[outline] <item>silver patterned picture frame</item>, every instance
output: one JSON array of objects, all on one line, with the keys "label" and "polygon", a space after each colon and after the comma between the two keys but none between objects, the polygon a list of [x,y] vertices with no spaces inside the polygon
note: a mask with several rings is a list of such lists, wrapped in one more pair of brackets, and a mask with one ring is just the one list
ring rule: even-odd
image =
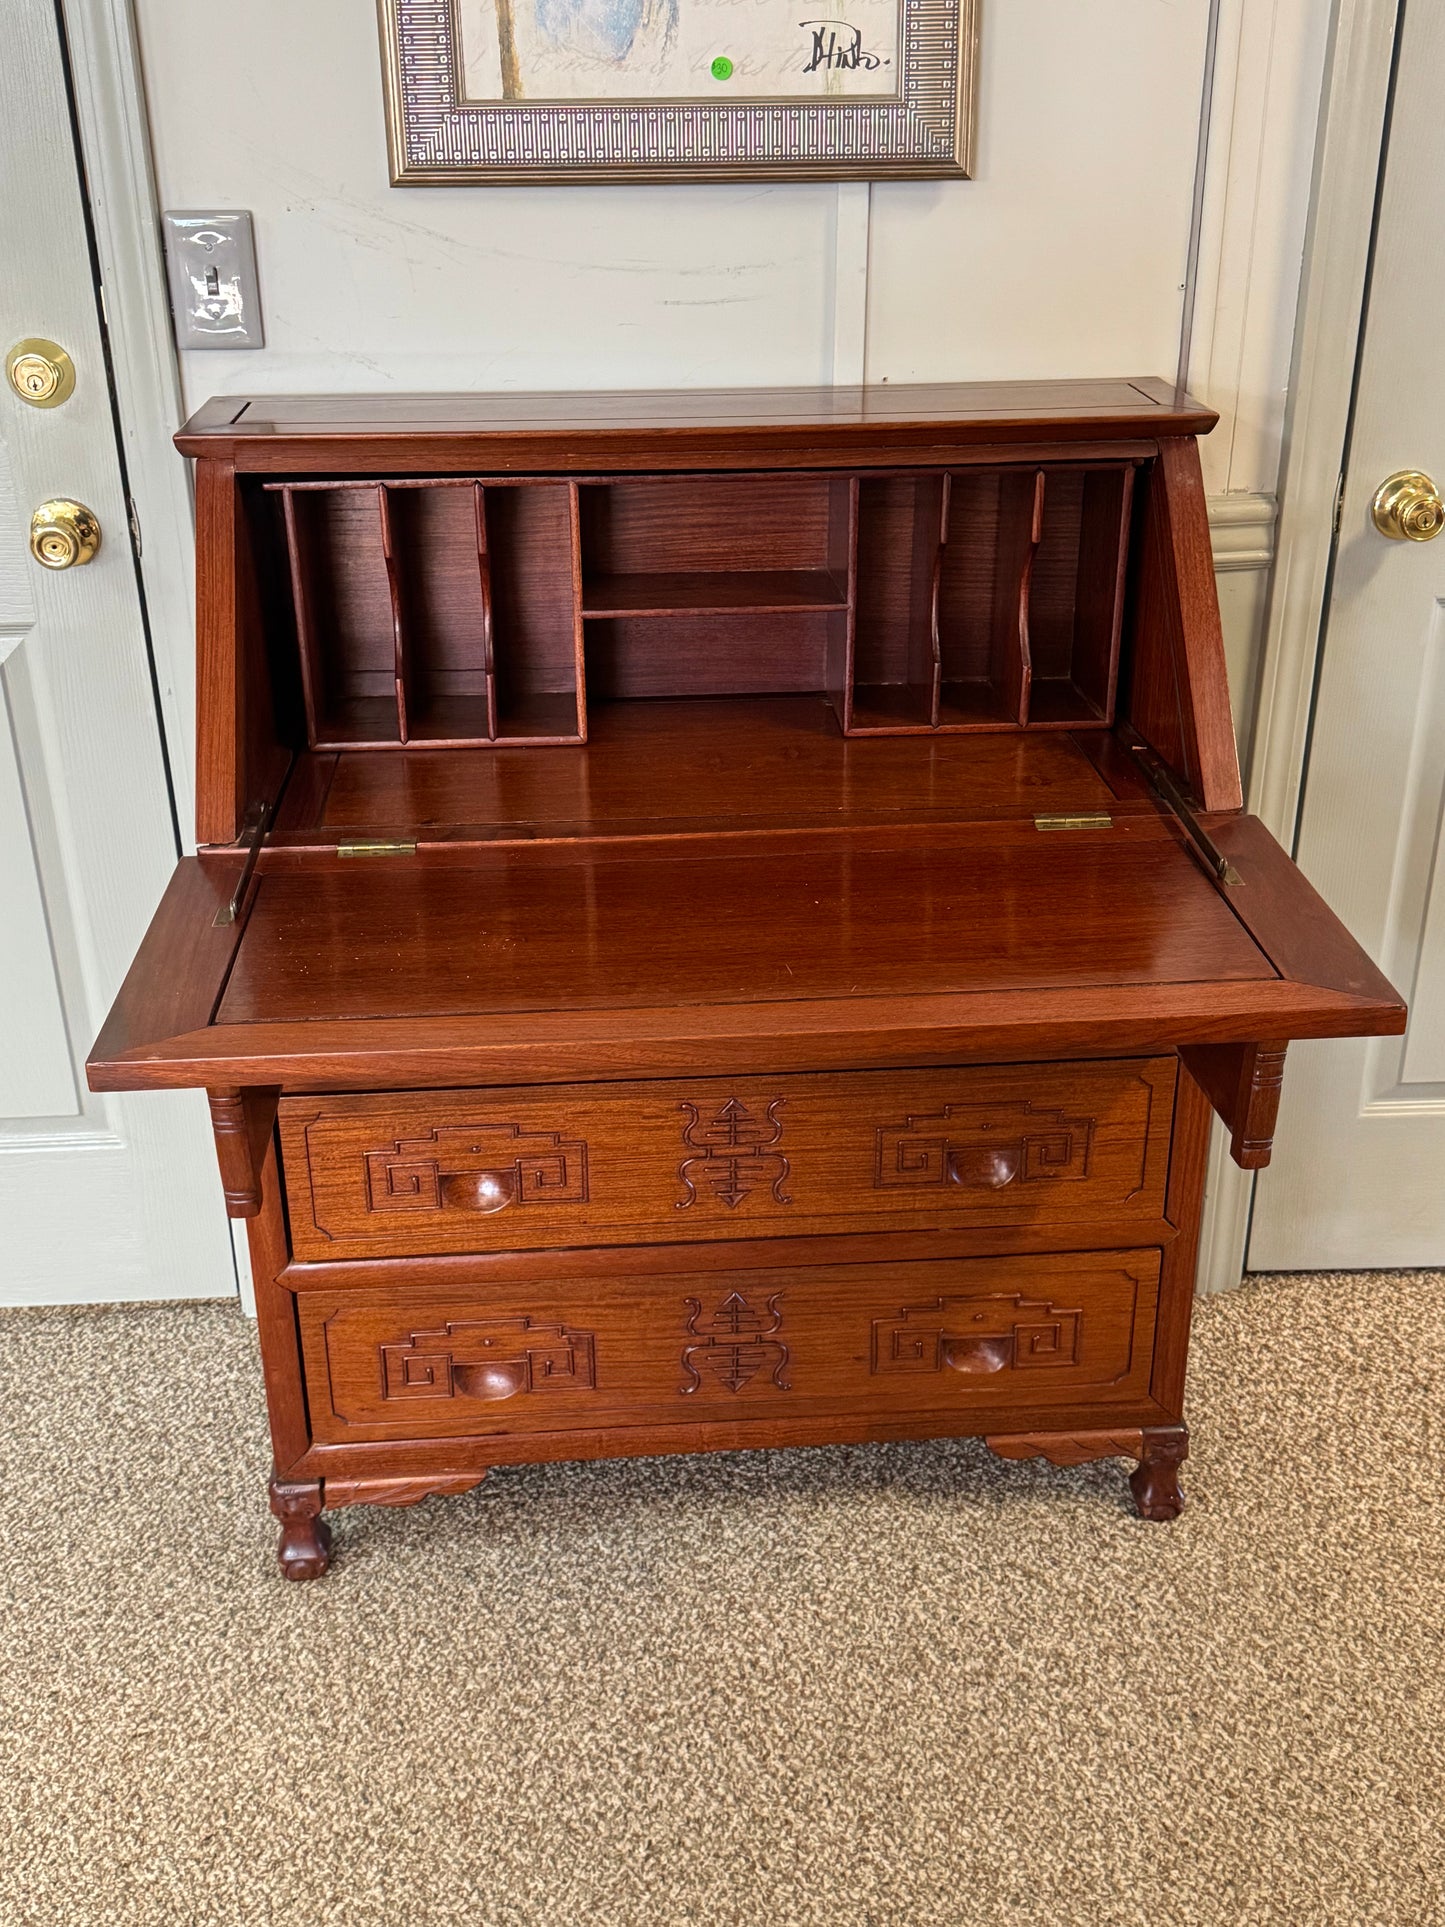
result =
[{"label": "silver patterned picture frame", "polygon": [[978,0],[594,0],[379,0],[391,178],[398,185],[968,178],[973,168]]}]

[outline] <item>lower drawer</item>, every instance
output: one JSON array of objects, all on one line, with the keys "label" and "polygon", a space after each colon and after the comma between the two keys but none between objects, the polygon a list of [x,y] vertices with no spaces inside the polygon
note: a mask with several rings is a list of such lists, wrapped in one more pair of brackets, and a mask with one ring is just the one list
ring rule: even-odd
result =
[{"label": "lower drawer", "polygon": [[487,1436],[721,1420],[840,1416],[880,1419],[1123,1404],[1147,1398],[1159,1291],[1160,1252],[1150,1249],[1060,1255],[633,1276],[423,1295],[392,1282],[405,1266],[389,1265],[386,1286],[341,1292],[310,1288],[297,1298],[313,1435],[318,1443]]}]

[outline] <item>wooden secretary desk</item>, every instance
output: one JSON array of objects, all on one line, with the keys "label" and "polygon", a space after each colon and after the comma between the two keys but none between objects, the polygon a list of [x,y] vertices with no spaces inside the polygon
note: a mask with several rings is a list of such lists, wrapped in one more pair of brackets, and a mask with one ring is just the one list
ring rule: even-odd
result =
[{"label": "wooden secretary desk", "polygon": [[1154,1520],[1180,1511],[1185,1365],[1211,1105],[1243,1166],[1268,1162],[1287,1039],[1401,1031],[1403,1004],[1258,821],[1243,814],[1196,441],[1215,417],[1164,382],[1127,380],[800,392],[216,400],[177,439],[198,465],[198,854],[181,862],[89,1062],[94,1089],[206,1088],[229,1211],[249,1219],[285,1574],[310,1579],[327,1567],[326,1508],[465,1491],[498,1463],[978,1433],[1005,1458],[1131,1458],[1137,1507]]}]

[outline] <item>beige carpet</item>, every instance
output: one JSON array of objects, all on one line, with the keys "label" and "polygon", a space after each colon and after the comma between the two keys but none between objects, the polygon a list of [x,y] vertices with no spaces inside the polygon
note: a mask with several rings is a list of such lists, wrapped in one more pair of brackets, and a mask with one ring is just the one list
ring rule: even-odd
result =
[{"label": "beige carpet", "polygon": [[1122,1467],[1003,1466],[971,1442],[505,1471],[463,1500],[339,1514],[337,1566],[320,1586],[288,1587],[274,1574],[254,1331],[222,1306],[0,1315],[5,1632],[0,1662],[0,1922],[42,1927],[143,1923],[525,1927],[1195,1927],[1425,1927],[1445,1921],[1445,1538],[1441,1509],[1445,1277],[1398,1275],[1265,1279],[1198,1312],[1189,1511],[1174,1528],[1141,1524],[1125,1509]]}]

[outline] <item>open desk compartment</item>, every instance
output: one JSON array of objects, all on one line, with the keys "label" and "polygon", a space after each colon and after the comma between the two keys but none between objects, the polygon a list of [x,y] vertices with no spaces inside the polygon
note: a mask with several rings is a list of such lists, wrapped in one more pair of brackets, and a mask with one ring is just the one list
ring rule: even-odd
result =
[{"label": "open desk compartment", "polygon": [[856,734],[1109,724],[1113,717],[1132,498],[1132,466],[1117,463],[1106,467],[970,468],[941,475],[864,477],[859,498],[856,622],[846,727]]},{"label": "open desk compartment", "polygon": [[847,735],[1106,726],[1113,721],[1133,493],[1132,463],[975,466],[938,472],[625,477],[566,481],[451,478],[269,482],[280,498],[309,748],[318,750],[579,742],[586,737],[586,687],[595,700],[827,694]]},{"label": "open desk compartment", "polygon": [[584,733],[579,622],[576,613],[576,503],[570,484],[496,484],[467,480],[272,484],[281,494],[309,746],[315,749],[477,745],[497,741],[578,741]]},{"label": "open desk compartment", "polygon": [[848,476],[756,475],[743,478],[656,477],[583,486],[581,493],[582,589],[589,688],[599,698],[799,693],[843,690],[852,586],[856,485]]}]

